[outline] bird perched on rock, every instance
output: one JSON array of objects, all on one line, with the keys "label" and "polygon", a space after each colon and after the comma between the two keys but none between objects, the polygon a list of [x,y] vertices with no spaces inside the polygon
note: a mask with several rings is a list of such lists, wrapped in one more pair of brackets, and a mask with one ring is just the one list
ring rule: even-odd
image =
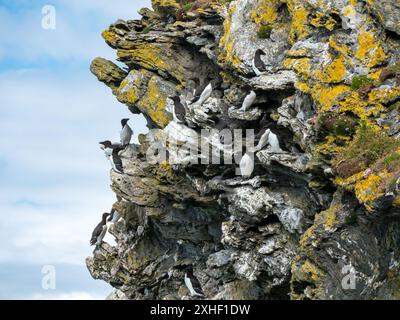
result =
[{"label": "bird perched on rock", "polygon": [[188,290],[189,290],[190,296],[195,296],[204,297],[204,294],[201,287],[200,283],[197,278],[193,275],[193,271],[192,270],[188,270],[184,277],[184,282]]},{"label": "bird perched on rock", "polygon": [[130,120],[128,119],[122,119],[121,122],[122,128],[120,134],[121,145],[125,147],[126,146],[130,143],[132,135],[133,135],[133,131],[127,123]]},{"label": "bird perched on rock", "polygon": [[253,104],[256,98],[256,94],[252,89],[246,96],[244,100],[240,109],[239,110],[244,112],[248,110]]},{"label": "bird perched on rock", "polygon": [[257,49],[255,53],[255,55],[252,61],[252,66],[253,70],[257,77],[261,75],[267,71],[265,63],[262,61],[261,56],[266,55],[266,54],[263,50],[259,49]]},{"label": "bird perched on rock", "polygon": [[110,215],[108,219],[108,222],[112,222],[113,223],[117,222],[120,218],[121,217],[119,213],[114,209],[112,209],[110,213]]},{"label": "bird perched on rock", "polygon": [[254,156],[252,153],[248,152],[246,153],[245,153],[241,159],[239,166],[240,168],[240,172],[242,176],[247,178],[251,176],[254,170]]},{"label": "bird perched on rock", "polygon": [[206,88],[210,83],[212,79],[209,77],[208,77],[202,82],[196,77],[192,78],[189,80],[194,82],[193,99],[189,102],[192,104],[198,101]]},{"label": "bird perched on rock", "polygon": [[201,89],[196,89],[196,94],[197,96],[197,92],[201,92],[201,93],[198,99],[196,99],[196,96],[192,101],[194,100],[195,101],[191,103],[195,103],[201,106],[206,101],[211,97],[213,90],[212,82],[210,81],[205,87],[202,91],[199,90]]},{"label": "bird perched on rock", "polygon": [[97,225],[93,231],[90,243],[91,246],[96,245],[96,248],[101,245],[102,242],[105,235],[106,235],[107,229],[107,217],[111,214],[109,213],[103,213],[101,222]]},{"label": "bird perched on rock", "polygon": [[[265,136],[268,138],[268,142],[271,147],[271,151],[277,153],[282,153],[283,151],[280,146],[279,144],[279,140],[277,135],[270,130],[272,129],[267,129],[262,137],[266,137]],[[261,143],[261,138],[260,141]]]},{"label": "bird perched on rock", "polygon": [[268,129],[264,128],[264,130],[263,128],[259,134],[260,136],[257,146],[254,149],[255,152],[262,150],[268,143],[269,141],[270,129]]},{"label": "bird perched on rock", "polygon": [[104,150],[106,156],[109,160],[111,164],[113,170],[119,173],[123,173],[123,170],[122,161],[119,155],[120,150],[121,151],[125,149],[121,145],[113,144],[108,140],[100,142],[99,141],[100,147],[103,151]]},{"label": "bird perched on rock", "polygon": [[185,122],[185,118],[186,112],[184,105],[181,102],[181,100],[179,96],[173,96],[172,99],[174,103],[173,110],[173,115],[174,121],[176,121],[178,123],[183,123]]}]

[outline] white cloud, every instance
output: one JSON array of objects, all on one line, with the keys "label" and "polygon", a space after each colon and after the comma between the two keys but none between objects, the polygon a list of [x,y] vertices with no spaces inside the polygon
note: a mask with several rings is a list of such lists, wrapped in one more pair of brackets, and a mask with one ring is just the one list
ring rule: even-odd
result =
[{"label": "white cloud", "polygon": [[106,45],[100,35],[102,31],[119,18],[132,19],[139,18],[137,12],[141,7],[150,6],[150,0],[143,1],[121,0],[117,3],[107,0],[88,0],[84,1],[72,0],[54,1],[52,5],[56,7],[56,30],[43,30],[41,23],[42,19],[41,6],[37,5],[16,12],[7,10],[6,7],[0,7],[0,36],[2,40],[0,46],[0,58],[6,59],[21,60],[24,64],[31,63],[50,63],[49,59],[73,62],[81,60],[89,60],[96,56],[102,56],[112,59],[116,57],[115,52]]},{"label": "white cloud", "polygon": [[[8,11],[4,7],[0,7],[0,70],[10,70],[0,72],[0,146],[0,244],[0,263],[15,262],[22,264],[70,263],[83,266],[85,257],[94,250],[88,243],[93,228],[99,221],[102,212],[109,210],[115,198],[109,187],[109,175],[110,165],[98,147],[98,142],[105,139],[118,140],[120,118],[129,117],[136,134],[147,132],[143,118],[132,114],[112,96],[111,91],[90,74],[89,65],[91,59],[99,55],[113,60],[115,52],[106,45],[100,35],[101,31],[118,18],[134,19],[138,8],[148,5],[150,1],[121,0],[117,3],[107,0],[62,0],[53,2],[57,10],[57,31],[44,31],[40,25],[41,17],[40,8],[31,2],[21,1],[14,4],[22,6],[18,10]],[[78,289],[71,292],[51,295],[38,293],[30,297],[39,299],[44,298],[103,298]],[[109,234],[105,241],[111,241]]]},{"label": "white cloud", "polygon": [[0,111],[0,158],[5,165],[0,183],[0,215],[7,215],[0,227],[0,240],[5,246],[0,255],[1,262],[18,260],[37,263],[58,262],[83,264],[85,257],[94,250],[88,244],[92,230],[99,221],[101,213],[109,210],[115,198],[109,187],[109,163],[98,146],[98,141],[108,138],[118,140],[121,118],[128,116],[136,134],[147,131],[143,118],[130,114],[126,107],[115,100],[110,90],[96,80],[89,72],[60,74],[43,70],[24,70],[0,75],[0,85],[3,89],[0,103],[2,107]]}]

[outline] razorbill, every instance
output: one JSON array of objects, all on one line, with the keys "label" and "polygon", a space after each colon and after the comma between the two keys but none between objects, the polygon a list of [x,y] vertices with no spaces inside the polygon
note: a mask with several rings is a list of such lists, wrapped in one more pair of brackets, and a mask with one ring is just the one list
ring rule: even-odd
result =
[{"label": "razorbill", "polygon": [[245,111],[246,111],[251,107],[254,102],[256,98],[256,94],[252,89],[246,96],[244,100],[240,109],[239,110],[244,112]]},{"label": "razorbill", "polygon": [[182,123],[185,121],[185,117],[186,111],[183,104],[182,105],[181,100],[179,96],[173,96],[172,99],[174,103],[173,112],[173,116],[174,120],[178,123]]},{"label": "razorbill", "polygon": [[266,54],[263,50],[259,49],[257,49],[255,53],[255,55],[252,61],[252,66],[254,73],[258,76],[262,75],[263,73],[267,71],[265,63],[262,61],[261,56],[266,55]]},{"label": "razorbill", "polygon": [[120,145],[113,144],[108,140],[99,143],[102,150],[104,150],[106,156],[109,160],[111,164],[113,170],[119,173],[123,173],[123,170],[122,161],[119,155],[120,150],[121,151],[125,149]]},{"label": "razorbill", "polygon": [[239,166],[240,168],[240,172],[243,177],[250,177],[253,172],[254,168],[254,155],[248,152],[246,153],[245,153],[241,159]]},{"label": "razorbill", "polygon": [[122,128],[120,133],[121,145],[124,146],[128,145],[130,142],[131,138],[133,134],[133,131],[127,123],[130,120],[128,119],[122,119],[121,122]]},{"label": "razorbill", "polygon": [[91,246],[96,245],[96,247],[100,246],[105,235],[107,231],[107,217],[111,214],[107,213],[103,213],[101,222],[97,225],[93,231],[90,243]]},{"label": "razorbill", "polygon": [[204,294],[201,288],[201,286],[197,278],[195,277],[194,276],[192,271],[190,270],[185,273],[184,280],[185,284],[189,291],[190,295],[191,296],[195,296],[204,297]]}]

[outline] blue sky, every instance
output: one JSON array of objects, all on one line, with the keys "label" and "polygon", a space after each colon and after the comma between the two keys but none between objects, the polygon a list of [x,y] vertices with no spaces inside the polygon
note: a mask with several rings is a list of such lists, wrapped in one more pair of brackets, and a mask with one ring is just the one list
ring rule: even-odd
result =
[{"label": "blue sky", "polygon": [[[127,116],[131,119],[130,123],[136,133],[147,132],[142,116],[133,115],[111,95],[111,91],[98,81],[89,71],[90,61],[98,55],[114,61],[116,53],[106,45],[99,34],[118,18],[127,19],[138,18],[137,10],[150,5],[150,0],[66,0],[50,1],[0,0],[0,218],[0,299],[102,299],[113,290],[106,283],[92,280],[83,262],[93,249],[88,244],[93,227],[98,223],[102,213],[109,210],[115,198],[109,187],[109,164],[98,147],[97,142],[105,139],[118,140],[120,119]],[[41,286],[41,267],[48,264],[56,266],[57,290],[43,290]],[[56,9],[56,30],[44,30],[41,26],[42,15],[41,10],[44,5],[53,5]],[[110,235],[106,241],[113,241]]]}]

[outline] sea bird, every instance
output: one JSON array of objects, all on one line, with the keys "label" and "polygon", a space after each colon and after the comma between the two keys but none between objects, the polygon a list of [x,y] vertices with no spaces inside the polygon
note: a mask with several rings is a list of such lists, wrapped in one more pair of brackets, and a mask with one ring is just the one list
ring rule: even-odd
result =
[{"label": "sea bird", "polygon": [[257,49],[255,53],[255,55],[252,61],[252,66],[253,70],[257,77],[261,75],[267,71],[265,63],[262,61],[261,56],[266,55],[266,54],[263,50],[259,49]]},{"label": "sea bird", "polygon": [[200,283],[196,277],[194,277],[193,272],[190,270],[185,273],[184,280],[185,284],[189,291],[190,295],[191,296],[195,296],[204,297],[204,294],[201,288],[201,287]]},{"label": "sea bird", "polygon": [[122,161],[119,155],[120,150],[121,151],[125,149],[121,145],[113,144],[108,140],[100,142],[99,141],[100,147],[103,151],[104,150],[106,156],[109,160],[111,164],[113,170],[119,173],[123,173],[123,170]]},{"label": "sea bird", "polygon": [[107,231],[107,217],[111,214],[109,213],[103,213],[101,222],[97,225],[93,231],[90,243],[91,246],[96,245],[96,249],[99,245],[100,246]]},{"label": "sea bird", "polygon": [[128,119],[122,119],[121,122],[122,128],[120,134],[121,145],[125,147],[126,146],[130,143],[132,135],[133,135],[133,131],[127,123],[130,120]]}]

